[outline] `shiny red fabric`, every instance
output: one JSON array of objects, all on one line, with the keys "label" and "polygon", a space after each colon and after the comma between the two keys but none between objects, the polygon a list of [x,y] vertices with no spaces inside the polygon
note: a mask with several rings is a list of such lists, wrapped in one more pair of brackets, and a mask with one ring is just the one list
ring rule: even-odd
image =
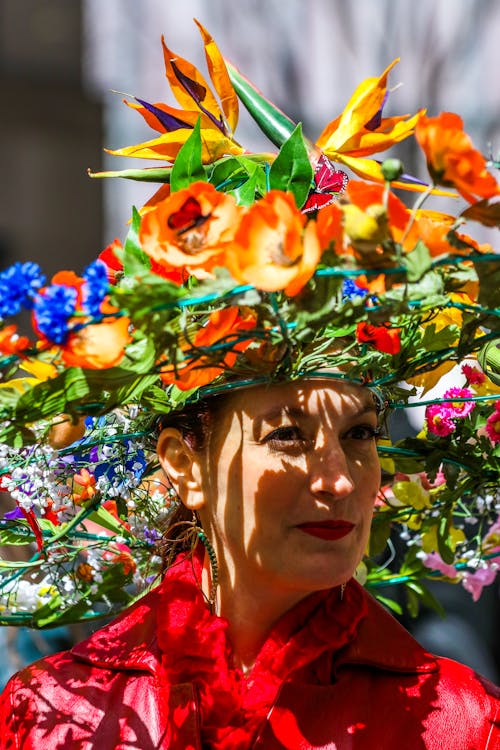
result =
[{"label": "shiny red fabric", "polygon": [[[170,572],[160,594],[161,599],[157,612],[157,633],[163,673],[167,684],[190,683],[195,687],[199,705],[201,742],[208,750],[237,750],[250,747],[281,686],[292,673],[311,671],[315,662],[326,652],[330,654],[337,652],[354,638],[359,623],[366,614],[366,604],[360,588],[348,585],[340,603],[339,589],[319,592],[306,598],[283,617],[268,636],[250,673],[245,676],[233,663],[232,647],[227,634],[228,622],[211,614],[197,583],[201,578],[203,558],[198,554],[191,558],[181,558]],[[176,742],[175,723],[172,723],[174,747]],[[327,669],[328,679],[332,669],[330,664]]]},{"label": "shiny red fabric", "polygon": [[[345,644],[339,643],[343,605],[336,591],[307,598],[281,620],[262,649],[247,685],[232,667],[224,620],[210,620],[220,647],[217,654],[211,652],[212,642],[197,631],[195,613],[200,614],[199,602],[180,594],[176,583],[168,592],[171,576],[119,618],[70,651],[44,659],[15,675],[0,698],[0,747],[4,750],[112,750],[208,750],[212,741],[238,741],[240,750],[402,750],[500,750],[500,691],[471,670],[452,661],[429,656],[393,618],[352,581],[349,586],[358,615],[366,608],[367,612]],[[202,681],[192,664],[193,650],[217,671],[212,677],[209,669]],[[228,713],[221,710],[218,683],[235,690]],[[207,624],[207,610],[203,608],[199,628]],[[197,645],[186,647],[186,638],[194,637]],[[245,721],[252,716],[251,725],[245,735]],[[221,732],[210,737],[211,726]],[[165,613],[160,630],[156,621]],[[176,651],[183,641],[186,651]],[[329,627],[334,634],[329,646]]]}]

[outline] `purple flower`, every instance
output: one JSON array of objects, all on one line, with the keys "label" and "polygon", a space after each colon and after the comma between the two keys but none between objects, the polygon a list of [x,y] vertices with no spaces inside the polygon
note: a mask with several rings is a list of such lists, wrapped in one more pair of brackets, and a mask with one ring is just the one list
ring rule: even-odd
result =
[{"label": "purple flower", "polygon": [[100,307],[108,291],[109,285],[106,266],[101,260],[96,260],[85,269],[83,276],[86,282],[83,287],[83,301],[82,308],[84,312],[93,317],[100,316]]},{"label": "purple flower", "polygon": [[14,520],[23,519],[24,517],[23,513],[19,507],[17,507],[12,510],[5,513],[4,515],[4,519],[9,520]]},{"label": "purple flower", "polygon": [[74,313],[78,294],[75,288],[57,284],[53,284],[46,289],[43,294],[37,295],[34,304],[34,312],[36,324],[40,332],[51,341],[57,344],[64,344],[68,335],[68,326],[69,320]]},{"label": "purple flower", "polygon": [[0,318],[18,314],[23,307],[30,309],[33,305],[33,301],[36,292],[45,282],[45,278],[37,264],[29,262],[23,263],[17,262],[0,274]]}]

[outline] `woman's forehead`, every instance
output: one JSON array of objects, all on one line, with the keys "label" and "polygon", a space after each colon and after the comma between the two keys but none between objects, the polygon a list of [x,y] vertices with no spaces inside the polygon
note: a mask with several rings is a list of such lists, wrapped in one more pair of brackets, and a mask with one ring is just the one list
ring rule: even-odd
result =
[{"label": "woman's forehead", "polygon": [[372,392],[367,388],[358,384],[339,380],[324,379],[303,380],[264,386],[257,386],[235,394],[232,404],[235,410],[239,410],[251,417],[256,416],[270,418],[285,413],[295,416],[333,410],[339,413],[362,413],[372,411],[377,412],[375,400]]}]

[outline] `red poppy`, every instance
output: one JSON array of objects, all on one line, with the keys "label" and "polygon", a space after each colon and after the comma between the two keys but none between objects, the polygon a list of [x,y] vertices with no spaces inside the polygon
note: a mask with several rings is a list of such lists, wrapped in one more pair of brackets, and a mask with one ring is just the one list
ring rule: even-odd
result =
[{"label": "red poppy", "polygon": [[396,354],[401,350],[400,332],[400,328],[391,328],[386,325],[380,326],[375,326],[365,321],[358,323],[356,332],[357,340],[361,343],[369,343],[379,351],[389,354]]}]

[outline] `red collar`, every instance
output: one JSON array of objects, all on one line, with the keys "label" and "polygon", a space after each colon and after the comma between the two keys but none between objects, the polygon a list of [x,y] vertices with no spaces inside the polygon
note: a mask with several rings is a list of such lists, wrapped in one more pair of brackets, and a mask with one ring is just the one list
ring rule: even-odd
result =
[{"label": "red collar", "polygon": [[[139,670],[158,675],[160,671],[160,653],[156,636],[156,612],[161,595],[162,583],[112,622],[72,649],[73,655],[88,663],[115,670]],[[335,673],[350,664],[366,665],[375,668],[404,673],[432,672],[437,670],[437,664],[434,658],[422,648],[400,624],[367,593],[363,592],[368,608],[368,615],[360,623],[356,638],[340,652],[334,663]]]}]

